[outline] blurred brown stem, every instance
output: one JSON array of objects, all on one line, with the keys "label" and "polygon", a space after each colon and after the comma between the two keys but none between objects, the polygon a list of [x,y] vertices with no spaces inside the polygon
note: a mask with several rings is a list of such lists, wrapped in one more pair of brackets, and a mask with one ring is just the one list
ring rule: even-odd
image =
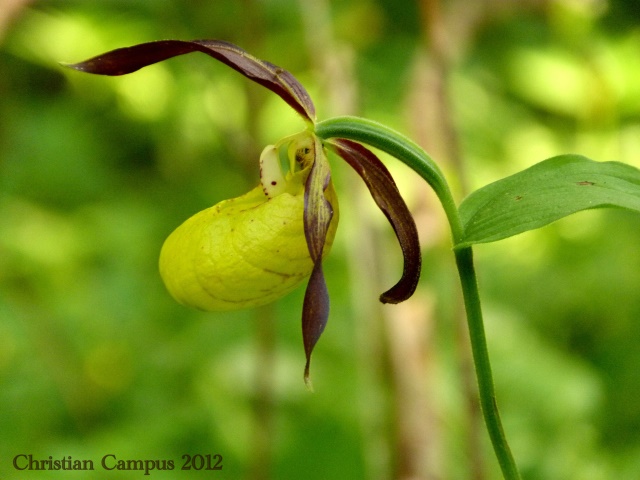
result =
[{"label": "blurred brown stem", "polygon": [[[388,401],[385,395],[384,381],[381,381],[387,360],[382,330],[382,313],[379,305],[364,298],[353,289],[350,302],[354,311],[359,387],[361,408],[360,425],[362,430],[365,477],[370,480],[381,480],[389,478],[390,447],[388,437]],[[354,64],[352,52],[348,47],[337,45],[333,37],[329,2],[325,0],[312,1],[299,0],[306,36],[307,46],[317,72],[316,76],[323,91],[328,96],[325,111],[328,115],[353,114],[357,112],[358,94],[353,72]],[[350,275],[357,279],[362,291],[376,291],[379,286],[375,279],[379,277],[371,272],[379,268],[375,254],[374,235],[370,234],[372,227],[369,222],[363,221],[362,206],[363,195],[357,194],[345,200],[347,209],[354,218],[360,219],[357,229],[351,227],[351,222],[342,221],[348,236],[347,255]],[[359,188],[353,183],[359,181],[354,177],[348,177],[349,190]]]},{"label": "blurred brown stem", "polygon": [[0,44],[1,44],[11,24],[18,15],[22,9],[26,8],[32,0],[0,0]]},{"label": "blurred brown stem", "polygon": [[[370,220],[368,205],[371,200],[368,193],[361,190],[359,179],[348,177],[349,189],[359,192],[349,199],[350,212],[357,226],[349,225],[348,259],[352,278],[352,306],[355,316],[361,398],[363,403],[362,426],[367,478],[428,479],[440,478],[439,471],[442,462],[438,461],[439,439],[431,401],[428,394],[429,383],[432,379],[426,334],[432,327],[429,304],[422,295],[416,295],[404,308],[396,307],[383,308],[374,295],[384,290],[380,277],[386,278],[388,260],[379,253],[396,248],[395,239],[376,245],[377,230]],[[326,93],[329,115],[355,115],[358,110],[357,85],[355,79],[353,53],[347,46],[338,44],[333,37],[329,4],[326,0],[311,2],[300,0],[309,48],[315,64],[319,66],[317,77]],[[396,434],[392,438],[390,429]]]},{"label": "blurred brown stem", "polygon": [[[430,89],[430,95],[423,104],[427,103],[430,108],[422,108],[416,104],[414,120],[416,127],[419,131],[418,137],[426,147],[437,158],[452,165],[459,182],[459,191],[463,197],[468,191],[466,171],[462,157],[459,139],[452,113],[452,107],[449,87],[450,83],[452,44],[449,40],[451,38],[440,0],[420,0],[419,4],[426,46],[427,67],[428,71],[420,76],[429,83],[418,82],[418,89]],[[461,384],[467,410],[467,438],[466,445],[469,462],[469,479],[480,480],[485,478],[482,456],[482,419],[478,401],[478,393],[471,354],[471,349],[461,297],[457,303],[456,313],[457,325],[456,333],[461,374]],[[432,111],[429,123],[424,117],[424,111]],[[430,148],[433,137],[437,137],[435,148]],[[426,93],[418,94],[424,101]],[[420,60],[418,68],[424,64]]]}]

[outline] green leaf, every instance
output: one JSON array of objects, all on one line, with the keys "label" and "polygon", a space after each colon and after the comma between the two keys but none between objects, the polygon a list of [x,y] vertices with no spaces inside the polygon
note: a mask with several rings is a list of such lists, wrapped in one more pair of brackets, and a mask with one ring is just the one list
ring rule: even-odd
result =
[{"label": "green leaf", "polygon": [[628,209],[640,212],[640,169],[618,162],[597,162],[578,155],[561,155],[544,161],[518,173],[483,187],[467,197],[460,206],[460,214],[464,230],[463,239],[457,244],[456,248],[495,241],[544,226],[578,211],[596,208],[611,207]]}]

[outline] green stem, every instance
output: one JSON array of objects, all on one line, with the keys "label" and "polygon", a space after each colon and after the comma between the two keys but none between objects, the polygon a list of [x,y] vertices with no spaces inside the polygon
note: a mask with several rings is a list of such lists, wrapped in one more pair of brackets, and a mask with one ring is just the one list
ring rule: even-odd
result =
[{"label": "green stem", "polygon": [[480,402],[486,426],[505,480],[518,480],[520,476],[504,433],[496,401],[492,372],[486,339],[480,300],[471,247],[463,247],[454,251],[462,288],[472,351],[479,391]]},{"label": "green stem", "polygon": [[[416,144],[401,134],[379,123],[356,117],[337,117],[318,123],[315,128],[315,133],[323,139],[342,138],[360,142],[381,150],[398,159],[418,173],[434,190],[444,208],[451,230],[454,247],[464,239],[464,231],[456,205],[446,179],[438,166],[428,154]],[[488,433],[505,480],[519,480],[520,476],[506,439],[502,426],[496,402],[491,368],[484,327],[480,300],[471,247],[454,248],[455,257],[461,283],[479,392],[480,402]]]}]

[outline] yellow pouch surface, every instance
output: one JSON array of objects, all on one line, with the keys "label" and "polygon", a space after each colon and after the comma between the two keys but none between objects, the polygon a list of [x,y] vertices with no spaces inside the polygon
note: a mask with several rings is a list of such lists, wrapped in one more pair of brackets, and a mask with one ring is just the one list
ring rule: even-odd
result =
[{"label": "yellow pouch surface", "polygon": [[[287,191],[272,198],[267,197],[261,185],[242,196],[221,202],[192,216],[169,235],[162,248],[159,262],[160,274],[169,292],[179,303],[204,310],[231,310],[255,307],[272,302],[292,291],[310,274],[313,267],[304,233],[304,203],[303,172],[297,172],[287,181]],[[338,206],[333,186],[329,185],[326,194],[335,209],[323,254],[327,254],[333,241],[338,221]]]}]

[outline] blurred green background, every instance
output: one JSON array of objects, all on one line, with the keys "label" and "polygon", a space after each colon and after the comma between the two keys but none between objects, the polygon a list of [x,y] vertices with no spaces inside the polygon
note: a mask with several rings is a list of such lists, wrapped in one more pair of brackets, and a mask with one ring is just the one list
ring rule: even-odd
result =
[{"label": "blurred green background", "polygon": [[[356,175],[335,158],[332,165],[341,203],[341,223],[334,248],[325,265],[332,302],[331,318],[312,360],[313,395],[304,389],[300,318],[304,287],[269,308],[231,313],[201,313],[179,306],[167,295],[157,273],[157,257],[164,238],[190,215],[221,200],[242,194],[258,183],[257,158],[263,146],[305,127],[282,100],[200,53],[180,57],[124,77],[106,78],[83,74],[60,67],[118,47],[164,38],[228,40],[292,72],[311,92],[321,119],[348,112],[384,122],[419,141],[443,166],[461,199],[465,193],[555,154],[577,152],[598,160],[618,160],[640,167],[640,3],[636,0],[439,1],[435,0],[246,0],[188,1],[168,0],[40,1],[0,0],[0,479],[138,479],[143,471],[102,471],[100,458],[174,460],[175,471],[151,472],[154,478],[299,479],[494,479],[501,478],[478,412],[449,238],[435,198],[411,171],[384,157],[417,219],[424,251],[423,279],[415,297],[400,306],[380,306],[376,297],[399,277],[401,257],[393,234]],[[640,218],[628,212],[605,210],[582,213],[537,231],[475,249],[499,402],[510,444],[525,479],[640,479]],[[11,460],[17,455],[94,460],[95,472],[15,471]],[[184,454],[222,454],[222,471],[180,471]]]}]

